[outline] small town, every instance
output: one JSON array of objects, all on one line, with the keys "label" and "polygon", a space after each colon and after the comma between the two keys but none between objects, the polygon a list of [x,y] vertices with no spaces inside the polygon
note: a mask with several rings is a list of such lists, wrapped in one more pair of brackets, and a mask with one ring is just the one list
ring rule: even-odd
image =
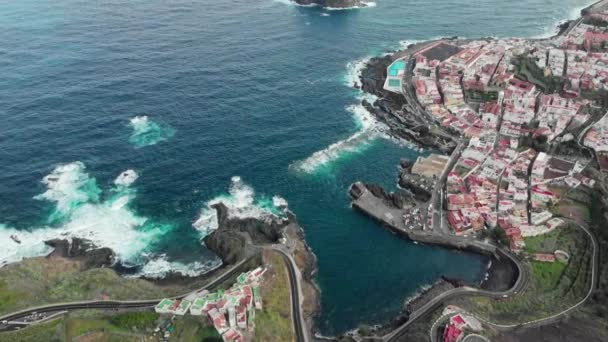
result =
[{"label": "small town", "polygon": [[[592,118],[592,101],[583,98],[586,93],[608,90],[608,35],[603,27],[580,23],[568,33],[554,39],[540,40],[510,39],[468,41],[457,45],[445,40],[435,41],[414,53],[413,76],[411,82],[418,102],[438,125],[460,137],[464,148],[455,150],[456,162],[447,175],[444,195],[446,211],[441,216],[454,235],[466,236],[487,228],[500,227],[508,237],[511,250],[520,251],[525,245],[523,237],[535,236],[550,232],[564,224],[563,220],[555,217],[548,208],[559,201],[559,188],[593,187],[595,182],[585,171],[587,161],[573,156],[555,155],[538,151],[554,142],[576,142],[593,149],[604,171],[608,171],[608,139],[604,131],[608,126],[608,116],[604,116],[588,129],[575,136],[568,132],[584,127]],[[449,159],[440,155],[432,155],[427,158],[419,158],[412,168],[411,174],[428,178],[439,178]],[[405,91],[400,82],[408,61],[401,58],[388,67],[385,90],[401,94]],[[517,68],[522,69],[532,78],[539,75],[538,83],[550,83],[555,79],[564,79],[564,87],[557,93],[546,94],[536,84],[516,78]],[[604,10],[590,17],[604,23],[608,12]],[[433,227],[433,215],[427,215],[426,227]],[[432,202],[427,211],[433,213]]]},{"label": "small town", "polygon": [[[381,209],[359,184],[353,193],[356,207],[387,224],[413,240],[455,246],[488,246],[486,240],[491,237],[532,268],[532,278],[548,269],[561,269],[573,258],[584,259],[587,252],[576,248],[573,244],[554,244],[556,236],[564,236],[570,226],[588,223],[589,208],[578,205],[571,199],[593,191],[600,173],[608,173],[608,114],[602,99],[608,94],[608,8],[602,3],[566,27],[560,34],[548,39],[502,39],[492,38],[477,40],[441,39],[410,47],[411,52],[400,55],[387,67],[384,91],[404,96],[410,112],[427,119],[427,130],[439,136],[450,136],[456,146],[449,157],[432,151],[404,166],[398,185],[415,195],[416,203],[399,210]],[[444,334],[435,336],[432,341],[454,342],[463,340],[484,341],[482,324],[462,309],[448,305],[441,315],[443,328],[433,326],[431,336],[439,329]],[[580,154],[580,150],[590,151],[593,158]]]},{"label": "small town", "polygon": [[[254,331],[255,310],[262,310],[262,299],[259,292],[259,284],[266,269],[261,266],[251,271],[239,275],[235,284],[227,290],[220,289],[216,292],[203,291],[199,293],[194,293],[182,299],[164,299],[155,307],[155,311],[160,314],[183,316],[189,314],[195,316],[205,316],[225,342],[239,342],[250,341],[249,335]],[[164,335],[165,339],[170,337],[170,331]]]},{"label": "small town", "polygon": [[1,29],[8,33],[1,59],[9,70],[2,80],[6,119],[0,127],[1,184],[0,248],[0,342],[290,342],[451,342],[608,341],[608,0],[532,1],[419,1],[412,5],[396,0],[280,0],[221,6],[179,1],[93,2],[31,1],[2,3]]}]

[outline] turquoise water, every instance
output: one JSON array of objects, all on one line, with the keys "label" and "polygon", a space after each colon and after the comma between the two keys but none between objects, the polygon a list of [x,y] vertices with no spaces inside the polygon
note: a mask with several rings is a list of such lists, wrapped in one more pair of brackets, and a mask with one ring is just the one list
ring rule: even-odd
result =
[{"label": "turquoise water", "polygon": [[389,76],[397,76],[399,71],[404,70],[405,70],[406,63],[404,61],[400,61],[400,60],[392,63],[389,67],[389,68],[388,72]]},{"label": "turquoise water", "polygon": [[[402,301],[442,275],[479,281],[486,261],[477,256],[413,244],[395,237],[373,222],[351,210],[346,189],[355,180],[373,181],[394,189],[400,157],[415,158],[420,152],[382,138],[373,122],[358,104],[362,95],[350,87],[356,78],[357,61],[400,46],[400,40],[420,40],[443,36],[540,36],[551,32],[556,22],[570,16],[589,1],[537,0],[422,1],[378,0],[375,8],[347,11],[324,11],[318,8],[303,8],[272,0],[216,2],[208,1],[144,1],[26,0],[0,3],[0,28],[3,38],[0,48],[0,64],[4,66],[0,86],[0,238],[4,244],[0,260],[9,261],[45,252],[41,240],[63,234],[89,237],[118,251],[124,262],[139,266],[139,273],[160,276],[169,269],[195,274],[217,266],[218,259],[200,245],[199,239],[213,229],[213,214],[208,205],[220,200],[227,202],[233,215],[260,216],[278,213],[283,200],[296,213],[319,260],[318,282],[322,290],[322,311],[317,327],[327,335],[388,319],[400,309]],[[147,114],[150,126],[140,131],[135,130],[130,119]],[[117,181],[127,169],[139,175],[133,182]],[[24,245],[12,246],[9,235],[19,233]]]}]

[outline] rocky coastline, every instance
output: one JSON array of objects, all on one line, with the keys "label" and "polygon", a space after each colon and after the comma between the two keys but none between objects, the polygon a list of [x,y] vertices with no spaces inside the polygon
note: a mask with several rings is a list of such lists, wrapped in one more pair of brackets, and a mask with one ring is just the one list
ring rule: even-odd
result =
[{"label": "rocky coastline", "polygon": [[55,249],[46,258],[61,257],[74,259],[83,263],[83,267],[85,270],[95,268],[110,267],[116,263],[115,253],[109,248],[104,247],[102,248],[96,247],[91,241],[79,238],[74,238],[70,240],[64,239],[54,239],[46,241],[44,243]]},{"label": "rocky coastline", "polygon": [[314,280],[317,272],[317,257],[306,242],[304,231],[297,221],[296,216],[289,210],[285,211],[286,217],[269,216],[262,218],[236,218],[228,216],[228,209],[222,202],[213,206],[218,215],[218,229],[206,236],[203,241],[207,248],[220,257],[223,262],[222,268],[258,253],[260,249],[275,244],[285,244],[296,264],[301,275],[303,300],[302,305],[302,311],[309,330],[313,331],[315,319],[320,311],[320,290]]},{"label": "rocky coastline", "polygon": [[[354,209],[381,222],[386,227],[399,236],[410,240],[484,255],[490,258],[486,276],[479,284],[466,284],[462,281],[442,277],[429,287],[407,300],[402,311],[389,322],[371,328],[364,332],[358,329],[338,337],[338,341],[365,340],[381,336],[393,330],[408,320],[411,313],[445,291],[468,285],[491,291],[502,291],[511,287],[519,276],[518,268],[511,261],[501,257],[496,248],[488,248],[489,245],[470,243],[469,239],[461,239],[419,231],[400,229],[383,219],[380,214],[384,205],[394,215],[393,210],[412,207],[419,203],[426,203],[431,197],[432,193],[411,180],[412,161],[402,158],[397,183],[401,191],[394,193],[387,192],[380,186],[373,184],[354,183],[348,191],[353,199],[352,205]],[[397,51],[383,56],[371,58],[362,70],[359,78],[360,84],[354,85],[365,93],[373,95],[377,98],[373,103],[363,99],[362,105],[379,121],[389,127],[389,135],[395,138],[410,141],[421,147],[440,151],[448,155],[452,153],[457,144],[452,136],[452,132],[446,131],[439,135],[432,133],[429,129],[432,123],[414,107],[418,104],[407,102],[406,97],[383,90],[387,67],[395,60],[408,54],[408,51]],[[567,23],[559,29],[566,30],[570,24]],[[416,47],[409,46],[408,50]]]},{"label": "rocky coastline", "polygon": [[342,9],[355,8],[368,7],[368,4],[366,2],[359,0],[292,0],[297,4],[303,6],[319,6],[324,8],[335,9]]},{"label": "rocky coastline", "polygon": [[431,131],[428,118],[420,114],[412,108],[413,104],[408,103],[404,96],[386,91],[383,87],[387,68],[394,60],[403,56],[403,51],[383,56],[371,58],[360,73],[360,83],[355,86],[367,93],[373,95],[377,98],[373,103],[363,99],[362,104],[379,122],[384,124],[389,128],[388,133],[396,139],[409,141],[423,148],[429,148],[449,154],[454,150],[457,144],[449,134],[437,134]]}]

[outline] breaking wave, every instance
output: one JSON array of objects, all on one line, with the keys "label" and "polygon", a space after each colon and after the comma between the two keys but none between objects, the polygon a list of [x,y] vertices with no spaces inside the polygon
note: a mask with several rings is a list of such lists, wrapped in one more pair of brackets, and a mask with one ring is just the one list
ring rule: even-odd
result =
[{"label": "breaking wave", "polygon": [[344,84],[349,87],[355,87],[360,85],[360,78],[362,70],[365,68],[366,64],[370,61],[372,57],[368,55],[368,57],[361,58],[347,63],[346,67],[347,69],[344,79]]},{"label": "breaking wave", "polygon": [[559,25],[567,21],[571,20],[575,20],[581,16],[581,11],[589,5],[585,5],[583,6],[571,9],[568,14],[564,17],[565,16],[556,16],[552,17],[553,22],[549,25],[543,28],[543,33],[537,35],[532,37],[534,39],[545,39],[550,38],[556,35],[559,31]]},{"label": "breaking wave", "polygon": [[[357,9],[372,8],[377,6],[376,2],[363,2],[364,6],[353,6],[345,8],[326,7],[325,9],[328,10],[350,10]],[[291,6],[310,7],[315,7],[320,6],[317,4],[310,4],[306,5],[302,4],[299,4],[294,1],[290,0],[273,0],[276,2],[287,5]]]},{"label": "breaking wave", "polygon": [[242,181],[239,176],[232,177],[228,192],[206,202],[197,220],[193,223],[193,227],[199,231],[202,238],[218,228],[218,219],[217,212],[213,207],[213,205],[221,203],[227,207],[229,217],[240,218],[256,218],[260,219],[269,218],[279,218],[284,216],[288,204],[285,199],[277,195],[270,198],[263,196],[256,196],[254,189]]},{"label": "breaking wave", "polygon": [[162,125],[149,119],[148,116],[143,115],[141,116],[136,116],[130,119],[130,126],[132,127],[133,131],[128,141],[133,145],[139,148],[156,144],[159,142],[167,140],[175,134],[175,130],[167,125]]},{"label": "breaking wave", "polygon": [[197,261],[190,263],[184,263],[177,261],[169,261],[166,255],[163,254],[146,262],[142,268],[137,273],[133,275],[137,277],[142,276],[149,278],[161,279],[170,273],[179,273],[184,276],[193,277],[203,274],[220,267],[223,264],[219,258],[211,259],[205,262]]},{"label": "breaking wave", "polygon": [[330,10],[352,10],[357,9],[372,8],[377,6],[376,2],[361,2],[365,5],[361,6],[354,6],[343,8],[328,7],[325,9]]},{"label": "breaking wave", "polygon": [[[310,174],[317,173],[320,169],[325,169],[333,162],[350,155],[362,152],[367,148],[374,139],[380,136],[385,129],[384,125],[377,121],[371,113],[360,104],[347,106],[346,110],[352,114],[352,118],[355,126],[356,132],[347,138],[339,141],[330,145],[324,149],[316,152],[305,159],[294,162],[289,167],[295,171]],[[354,88],[360,84],[360,77],[362,71],[372,57],[365,57],[351,62],[347,63],[347,70],[343,80],[345,85]],[[372,103],[378,98],[357,88],[355,98],[360,101],[365,100]]]},{"label": "breaking wave", "polygon": [[353,114],[353,118],[357,132],[345,139],[332,144],[322,150],[316,152],[305,159],[297,161],[291,164],[290,168],[296,171],[311,174],[315,173],[327,167],[333,162],[352,154],[363,152],[378,135],[382,131],[381,126],[373,116],[361,105],[352,105],[347,107],[347,110]]},{"label": "breaking wave", "polygon": [[[42,182],[47,188],[45,192],[35,197],[35,199],[52,203],[54,207],[46,221],[45,225],[24,230],[0,225],[0,241],[6,241],[0,252],[0,265],[19,261],[27,257],[44,256],[53,250],[43,242],[53,239],[67,239],[80,238],[90,240],[96,247],[107,247],[113,250],[120,262],[143,266],[144,271],[154,269],[156,274],[160,262],[146,259],[143,255],[154,247],[156,243],[176,227],[169,223],[156,222],[149,218],[140,216],[131,209],[131,204],[136,195],[136,190],[131,187],[138,177],[134,170],[125,170],[115,179],[113,187],[105,192],[98,186],[96,180],[88,174],[86,167],[81,161],[57,166],[51,173],[43,178]],[[182,266],[170,262],[168,266],[185,267],[202,273],[209,264],[203,263]],[[157,263],[148,266],[149,261]]]}]

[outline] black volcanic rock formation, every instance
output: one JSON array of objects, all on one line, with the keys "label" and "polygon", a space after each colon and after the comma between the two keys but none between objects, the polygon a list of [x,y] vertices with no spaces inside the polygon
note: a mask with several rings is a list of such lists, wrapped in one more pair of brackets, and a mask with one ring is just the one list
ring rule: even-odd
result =
[{"label": "black volcanic rock formation", "polygon": [[263,218],[237,218],[229,217],[228,213],[228,209],[223,203],[219,203],[212,206],[217,212],[219,228],[204,238],[204,242],[207,247],[222,259],[224,264],[232,264],[236,262],[247,255],[249,242],[255,245],[259,245],[276,243],[282,236],[283,229],[289,222],[291,218],[284,220],[270,215]]},{"label": "black volcanic rock formation", "polygon": [[300,5],[317,5],[326,8],[342,8],[363,7],[367,7],[366,3],[360,0],[292,0],[296,3]]},{"label": "black volcanic rock formation", "polygon": [[96,247],[91,241],[84,239],[74,238],[70,240],[64,239],[56,239],[45,241],[46,244],[54,248],[54,252],[50,255],[76,259],[83,261],[85,269],[88,269],[112,266],[115,262],[115,254],[111,249],[106,247],[100,248]]}]

